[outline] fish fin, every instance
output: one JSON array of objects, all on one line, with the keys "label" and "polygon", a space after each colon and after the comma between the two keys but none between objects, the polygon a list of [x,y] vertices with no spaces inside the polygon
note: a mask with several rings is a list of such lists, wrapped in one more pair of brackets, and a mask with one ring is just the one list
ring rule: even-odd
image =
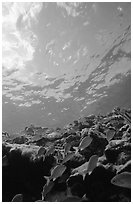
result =
[{"label": "fish fin", "polygon": [[55,178],[51,179],[54,181],[57,179]]},{"label": "fish fin", "polygon": [[47,185],[50,181],[50,177],[46,176],[43,177],[47,180]]},{"label": "fish fin", "polygon": [[44,162],[46,157],[43,155],[43,162]]},{"label": "fish fin", "polygon": [[76,155],[79,151],[79,148],[78,147],[74,147],[72,148],[76,150],[75,153]]},{"label": "fish fin", "polygon": [[89,176],[92,172],[93,171],[91,171],[86,172],[88,173]]},{"label": "fish fin", "polygon": [[13,198],[11,202],[23,202],[23,195],[21,194],[16,194]]},{"label": "fish fin", "polygon": [[61,153],[63,154],[63,160],[67,154],[65,152]]},{"label": "fish fin", "polygon": [[85,179],[85,177],[87,173],[87,172],[88,171],[84,172],[83,177],[83,182]]}]

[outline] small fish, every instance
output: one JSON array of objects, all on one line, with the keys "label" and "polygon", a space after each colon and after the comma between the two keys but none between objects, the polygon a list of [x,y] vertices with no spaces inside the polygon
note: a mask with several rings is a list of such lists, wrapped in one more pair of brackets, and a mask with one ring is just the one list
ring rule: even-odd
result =
[{"label": "small fish", "polygon": [[74,151],[75,149],[75,154],[77,154],[79,150],[79,148],[77,147],[73,147]]},{"label": "small fish", "polygon": [[131,173],[127,172],[123,172],[119,174],[118,174],[114,177],[112,178],[111,183],[117,186],[123,187],[126,188],[131,188]]},{"label": "small fish", "polygon": [[23,195],[22,194],[18,194],[14,196],[11,202],[23,202]]},{"label": "small fish", "polygon": [[57,155],[63,159],[64,157],[64,151],[63,151],[59,149],[57,151]]},{"label": "small fish", "polygon": [[114,136],[116,131],[112,129],[108,129],[106,133],[107,140],[110,141]]},{"label": "small fish", "polygon": [[58,156],[56,155],[52,157],[56,158],[55,159],[55,164],[58,164],[59,162]]},{"label": "small fish", "polygon": [[65,154],[66,154],[70,151],[71,145],[70,143],[66,143],[64,149]]},{"label": "small fish", "polygon": [[89,146],[92,141],[92,138],[89,136],[85,137],[84,137],[80,143],[78,148],[82,151],[84,149]]},{"label": "small fish", "polygon": [[40,147],[39,151],[38,149],[38,153],[37,156],[42,156],[46,151],[47,150],[43,147]]},{"label": "small fish", "polygon": [[65,166],[61,164],[62,165],[58,165],[53,168],[51,172],[50,180],[53,179],[53,181],[57,179],[56,178],[60,177],[66,169],[66,166]]},{"label": "small fish", "polygon": [[9,164],[7,156],[5,155],[6,156],[2,157],[2,167],[8,166]]},{"label": "small fish", "polygon": [[69,153],[68,153],[66,157],[63,159],[62,164],[66,163],[68,161],[74,157],[75,153],[73,152]]},{"label": "small fish", "polygon": [[85,176],[87,173],[88,163],[90,162],[85,162],[85,163],[78,167],[72,170],[72,175],[74,176],[79,174],[83,176],[83,181],[85,177]]},{"label": "small fish", "polygon": [[51,154],[55,151],[55,147],[53,146],[49,148],[44,156],[44,161],[45,159],[45,158]]},{"label": "small fish", "polygon": [[92,155],[94,156],[91,156],[88,163],[87,172],[88,173],[92,172],[93,170],[97,165],[98,159],[99,157],[96,155]]},{"label": "small fish", "polygon": [[88,135],[89,129],[88,128],[84,128],[83,130],[82,128],[81,135],[82,136]]},{"label": "small fish", "polygon": [[44,185],[42,193],[42,200],[44,200],[45,196],[50,192],[54,185],[54,182],[52,181],[50,181]]}]

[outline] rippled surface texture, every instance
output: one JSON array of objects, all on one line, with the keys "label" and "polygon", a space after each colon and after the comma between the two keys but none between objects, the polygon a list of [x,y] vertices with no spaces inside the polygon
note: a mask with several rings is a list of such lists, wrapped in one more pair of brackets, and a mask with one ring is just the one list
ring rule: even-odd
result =
[{"label": "rippled surface texture", "polygon": [[126,107],[130,107],[130,101],[131,81],[130,77],[131,67],[131,33],[130,29],[131,3],[110,2],[88,3],[27,3],[10,3],[2,3],[3,20],[2,18],[3,48],[2,62],[3,68],[3,79],[2,83],[3,87],[3,130],[11,132],[17,131],[32,123],[36,125],[45,126],[61,127],[65,124],[81,116],[91,113],[97,113],[110,111],[115,105]]}]

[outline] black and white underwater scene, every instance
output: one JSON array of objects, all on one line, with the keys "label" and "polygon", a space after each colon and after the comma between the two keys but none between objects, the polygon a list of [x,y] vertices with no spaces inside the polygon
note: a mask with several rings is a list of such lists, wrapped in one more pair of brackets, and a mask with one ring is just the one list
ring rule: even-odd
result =
[{"label": "black and white underwater scene", "polygon": [[3,2],[2,5],[2,202],[131,202],[131,2]]}]

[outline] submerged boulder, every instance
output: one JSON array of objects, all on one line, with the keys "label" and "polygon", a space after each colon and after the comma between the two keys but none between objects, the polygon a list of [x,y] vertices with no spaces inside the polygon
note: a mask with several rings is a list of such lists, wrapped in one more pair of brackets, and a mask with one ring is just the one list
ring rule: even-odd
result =
[{"label": "submerged boulder", "polygon": [[24,143],[28,142],[28,138],[24,136],[19,136],[21,137],[17,137],[13,139],[13,143],[20,144],[26,144]]},{"label": "submerged boulder", "polygon": [[113,163],[114,164],[115,162],[120,165],[120,164],[124,164],[129,160],[131,159],[131,145],[130,141],[124,140],[126,139],[122,139],[120,140],[111,140],[107,146],[106,147],[105,151],[105,155],[107,159],[107,160],[109,163]]}]

